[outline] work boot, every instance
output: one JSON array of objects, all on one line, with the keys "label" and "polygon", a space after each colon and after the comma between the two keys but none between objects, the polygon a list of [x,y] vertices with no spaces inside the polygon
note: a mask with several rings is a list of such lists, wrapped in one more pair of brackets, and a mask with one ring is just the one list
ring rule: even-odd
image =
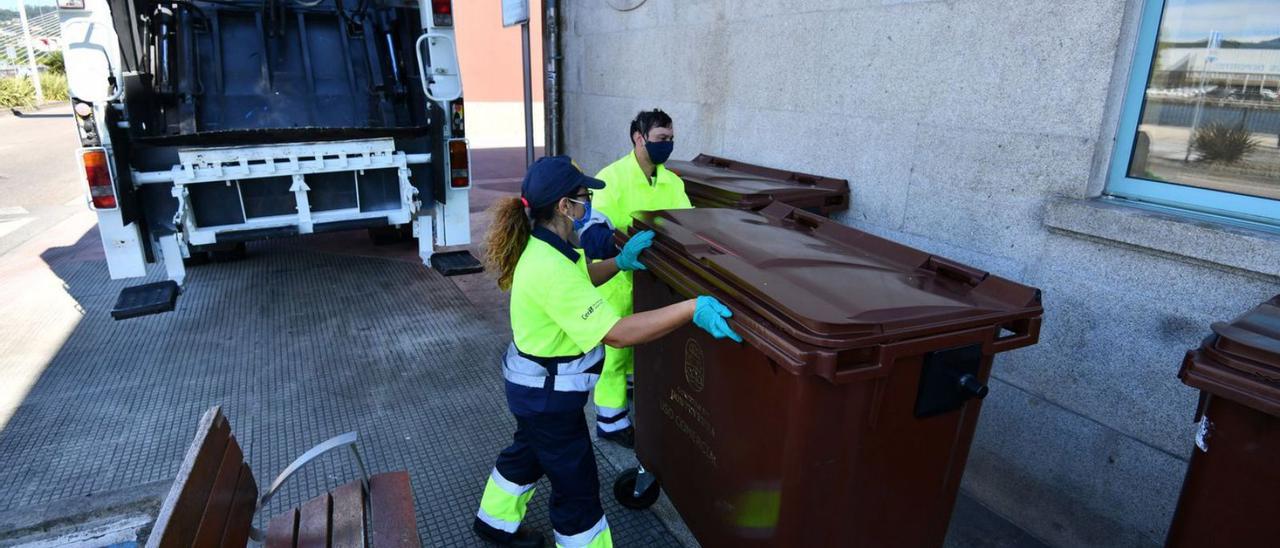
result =
[{"label": "work boot", "polygon": [[599,438],[616,444],[629,449],[634,449],[634,428],[630,426],[614,432],[598,432]]},{"label": "work boot", "polygon": [[545,544],[545,538],[542,533],[526,526],[521,525],[515,533],[508,533],[494,529],[477,518],[473,525],[473,529],[478,536],[491,543],[501,546],[509,546],[515,548],[543,548]]}]

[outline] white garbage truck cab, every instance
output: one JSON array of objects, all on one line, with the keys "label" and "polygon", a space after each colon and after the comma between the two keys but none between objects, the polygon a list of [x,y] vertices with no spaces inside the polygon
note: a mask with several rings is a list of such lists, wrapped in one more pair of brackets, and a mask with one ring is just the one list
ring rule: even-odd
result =
[{"label": "white garbage truck cab", "polygon": [[448,274],[476,272],[479,263],[460,247],[470,243],[469,210],[470,169],[451,0],[58,0],[66,65],[89,204],[96,213],[111,278],[144,277],[148,263],[163,263],[168,281],[125,289],[112,315],[122,318],[172,309],[190,261],[208,253],[234,253],[250,241],[332,231],[361,229],[416,237],[422,261]]}]

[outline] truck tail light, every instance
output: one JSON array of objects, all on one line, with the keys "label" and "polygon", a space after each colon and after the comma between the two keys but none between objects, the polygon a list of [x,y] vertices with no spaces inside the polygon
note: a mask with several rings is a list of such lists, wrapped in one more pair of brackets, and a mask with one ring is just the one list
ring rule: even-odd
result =
[{"label": "truck tail light", "polygon": [[468,146],[466,140],[460,139],[453,139],[448,142],[449,157],[450,185],[453,188],[466,188],[470,186],[469,158]]},{"label": "truck tail light", "polygon": [[451,115],[452,129],[451,134],[456,137],[460,138],[465,136],[465,128],[464,101],[462,97],[460,97],[451,103],[452,117]]},{"label": "truck tail light", "polygon": [[114,186],[110,172],[107,155],[103,148],[84,148],[81,154],[82,163],[92,203],[95,209],[117,209],[117,201]]},{"label": "truck tail light", "polygon": [[434,26],[453,26],[452,7],[452,0],[431,0]]}]

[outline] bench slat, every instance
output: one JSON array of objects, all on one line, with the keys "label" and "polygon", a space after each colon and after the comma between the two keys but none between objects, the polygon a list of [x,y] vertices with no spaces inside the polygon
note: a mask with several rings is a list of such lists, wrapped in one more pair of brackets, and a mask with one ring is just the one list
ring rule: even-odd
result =
[{"label": "bench slat", "polygon": [[242,464],[237,487],[226,524],[226,531],[223,537],[222,546],[235,547],[245,546],[248,542],[254,514],[256,509],[256,501],[258,493],[258,489],[250,467],[246,464]]},{"label": "bench slat", "polygon": [[309,500],[301,508],[297,536],[297,548],[327,548],[328,542],[331,502],[329,495],[327,493]]},{"label": "bench slat", "polygon": [[362,482],[357,480],[339,487],[332,492],[332,548],[363,548],[365,544],[364,517],[364,492]]},{"label": "bench slat", "polygon": [[297,509],[292,509],[273,518],[269,523],[267,528],[265,544],[267,548],[293,548],[296,531],[298,516],[299,513]]},{"label": "bench slat", "polygon": [[243,461],[243,454],[235,439],[231,436],[223,453],[222,461],[213,484],[192,546],[197,547],[216,547],[221,542],[234,499]]},{"label": "bench slat", "polygon": [[370,480],[371,545],[375,548],[421,548],[421,542],[418,536],[411,484],[407,470],[374,475]]},{"label": "bench slat", "polygon": [[157,532],[148,539],[148,548],[186,548],[192,545],[207,501],[220,466],[225,449],[230,438],[230,425],[216,405],[207,411],[200,422],[193,440],[179,469],[175,482],[159,512],[153,530]]}]

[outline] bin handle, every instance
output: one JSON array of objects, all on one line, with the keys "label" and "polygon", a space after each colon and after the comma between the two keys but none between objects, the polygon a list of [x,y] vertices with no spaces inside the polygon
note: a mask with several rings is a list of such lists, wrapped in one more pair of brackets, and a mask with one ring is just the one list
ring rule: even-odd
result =
[{"label": "bin handle", "polygon": [[1222,337],[1242,342],[1248,346],[1261,350],[1263,352],[1273,354],[1280,354],[1280,341],[1236,326],[1225,322],[1215,322],[1210,326],[1213,332]]},{"label": "bin handle", "polygon": [[720,168],[725,169],[729,169],[733,167],[733,162],[729,160],[713,156],[709,156],[707,162],[710,165]]},{"label": "bin handle", "polygon": [[[997,329],[997,337],[992,343],[992,353],[998,353],[1008,351],[1037,343],[1042,319],[1041,317],[1035,317],[1011,321],[1000,325]],[[999,336],[1000,330],[1009,330],[1013,334],[1003,337]]]},{"label": "bin handle", "polygon": [[825,220],[812,214],[797,208],[792,208],[783,218],[810,230],[817,230],[823,225]]},{"label": "bin handle", "polygon": [[[929,351],[983,343],[983,354],[987,356],[1036,343],[1038,336],[1041,317],[1007,321],[999,327],[1016,332],[1012,336],[991,340],[992,327],[988,325],[959,331],[938,334],[925,337],[876,345],[872,359],[852,366],[837,367],[830,379],[837,383],[847,383],[889,375],[894,363],[904,357],[924,354]],[[989,352],[987,345],[988,340],[991,344]]]},{"label": "bin handle", "polygon": [[976,286],[988,277],[988,273],[959,264],[938,256],[931,256],[923,266],[927,269],[936,272],[938,275],[956,280],[971,286]]}]

